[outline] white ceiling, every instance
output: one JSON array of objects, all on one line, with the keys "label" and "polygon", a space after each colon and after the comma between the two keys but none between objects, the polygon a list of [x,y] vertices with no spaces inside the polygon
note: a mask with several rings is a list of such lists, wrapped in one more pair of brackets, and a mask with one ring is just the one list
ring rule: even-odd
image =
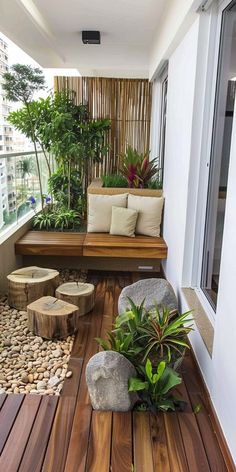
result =
[{"label": "white ceiling", "polygon": [[[172,0],[0,0],[0,30],[14,42],[35,59],[42,67],[71,68],[77,68],[82,75],[137,77],[148,77],[149,59],[153,38],[157,31],[159,23],[167,5]],[[99,30],[101,34],[101,45],[83,45],[81,38],[81,30]]]}]

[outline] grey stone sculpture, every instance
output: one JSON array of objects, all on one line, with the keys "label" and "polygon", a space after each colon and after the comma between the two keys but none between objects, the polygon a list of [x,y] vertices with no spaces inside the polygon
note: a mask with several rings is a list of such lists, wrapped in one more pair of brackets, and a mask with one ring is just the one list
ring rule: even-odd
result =
[{"label": "grey stone sculpture", "polygon": [[134,377],[137,375],[134,367],[129,360],[119,353],[112,351],[104,351],[96,354],[89,360],[86,369],[86,380],[92,405],[95,410],[108,410],[124,412],[132,409],[137,399],[136,393],[128,393],[128,381],[130,377]]},{"label": "grey stone sculpture", "polygon": [[148,310],[152,309],[157,302],[158,307],[168,306],[172,310],[178,310],[178,303],[173,288],[167,280],[159,278],[151,278],[149,279],[144,279],[137,282],[124,288],[121,292],[118,303],[118,311],[121,315],[126,309],[130,307],[128,297],[132,299],[135,304],[139,305],[145,299],[144,307]]}]

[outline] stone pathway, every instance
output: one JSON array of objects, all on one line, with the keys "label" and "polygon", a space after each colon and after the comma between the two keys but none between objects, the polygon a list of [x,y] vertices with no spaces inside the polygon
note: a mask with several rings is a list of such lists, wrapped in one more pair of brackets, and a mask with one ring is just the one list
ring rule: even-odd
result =
[{"label": "stone pathway", "polygon": [[[27,313],[9,307],[6,296],[0,299],[0,393],[33,393],[53,395],[54,394],[59,395],[62,388],[64,379],[71,376],[73,372],[67,371],[68,363],[74,340],[74,336],[69,336],[64,340],[57,340],[49,341],[34,335],[28,330],[27,323]],[[86,281],[86,273],[81,274],[80,271],[66,269],[60,272],[62,282],[69,280]]]}]

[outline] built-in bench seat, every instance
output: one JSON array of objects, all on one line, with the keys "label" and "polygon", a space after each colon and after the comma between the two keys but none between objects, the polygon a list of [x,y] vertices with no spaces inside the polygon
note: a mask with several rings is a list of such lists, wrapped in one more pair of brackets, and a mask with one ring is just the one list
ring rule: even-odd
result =
[{"label": "built-in bench seat", "polygon": [[167,246],[163,238],[157,238],[139,235],[134,238],[122,236],[114,236],[107,233],[82,233],[58,232],[36,231],[29,231],[15,243],[15,250],[16,254],[21,255],[80,256],[91,257],[110,257],[164,259],[167,257]]}]

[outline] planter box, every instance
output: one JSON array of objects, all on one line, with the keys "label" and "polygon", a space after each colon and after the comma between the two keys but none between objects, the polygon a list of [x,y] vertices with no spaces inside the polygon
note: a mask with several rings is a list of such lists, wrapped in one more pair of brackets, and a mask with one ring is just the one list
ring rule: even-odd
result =
[{"label": "planter box", "polygon": [[97,178],[92,181],[92,183],[88,186],[87,193],[90,194],[111,195],[115,195],[125,193],[141,196],[158,197],[162,196],[163,191],[161,190],[163,189],[150,189],[144,188],[146,189],[126,188],[105,187],[101,186],[103,185],[101,178]]}]

